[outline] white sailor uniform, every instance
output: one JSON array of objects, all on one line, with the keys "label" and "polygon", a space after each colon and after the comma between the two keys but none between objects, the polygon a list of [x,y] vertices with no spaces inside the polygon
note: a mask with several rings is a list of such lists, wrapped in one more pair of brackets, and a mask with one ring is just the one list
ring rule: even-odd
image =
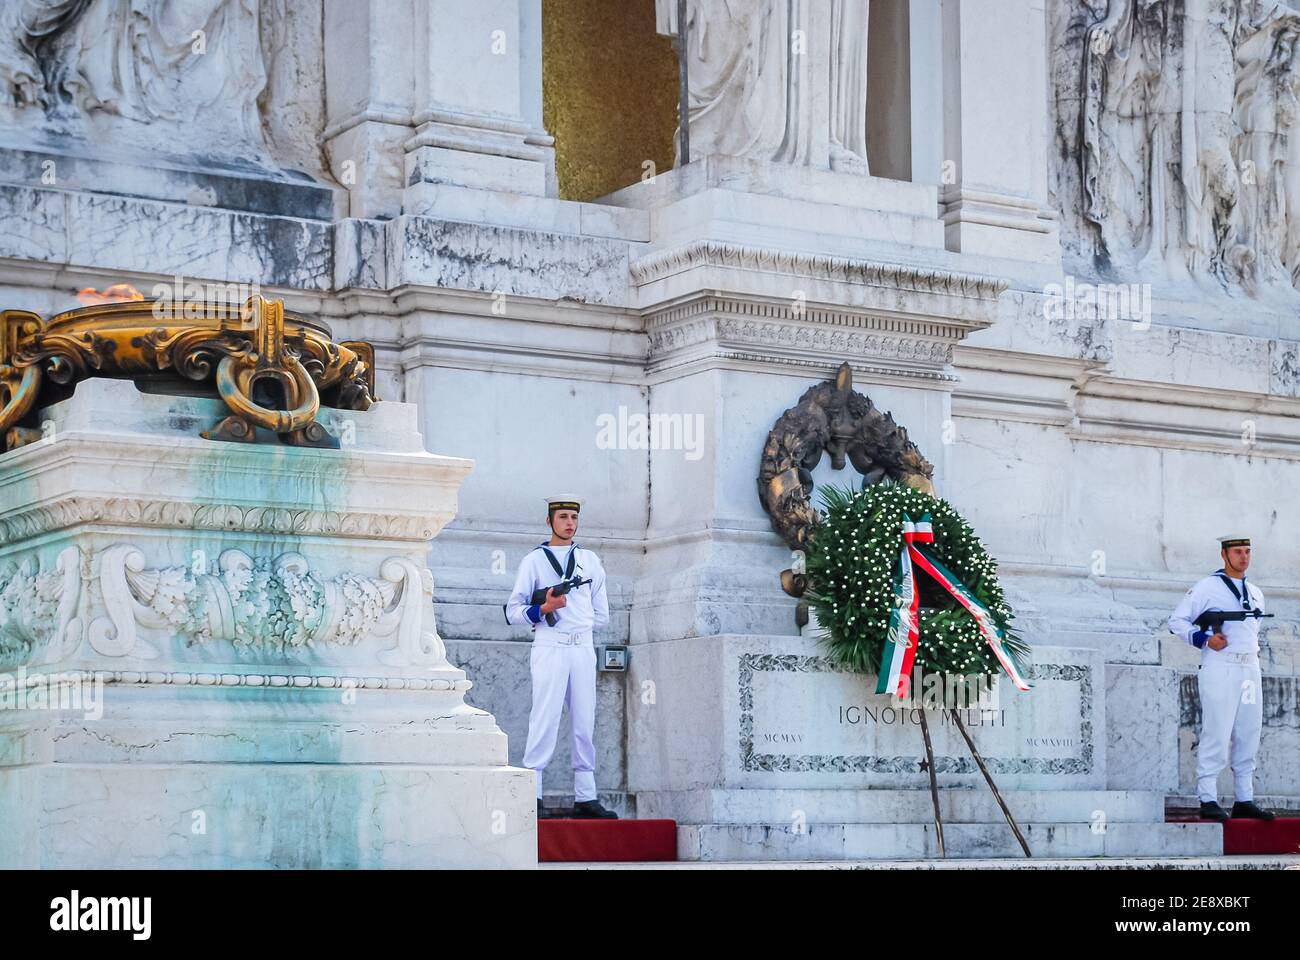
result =
[{"label": "white sailor uniform", "polygon": [[[604,569],[595,553],[576,545],[553,548],[544,543],[523,557],[504,615],[510,624],[531,624],[534,636],[531,657],[532,702],[523,766],[537,771],[537,798],[542,798],[542,773],[553,756],[563,706],[568,703],[571,725],[571,746],[575,799],[579,802],[596,800],[593,739],[596,695],[596,655],[591,632],[609,623]],[[533,592],[575,575],[592,581],[565,594],[567,605],[554,611],[556,625],[548,625],[539,605],[530,604]]]},{"label": "white sailor uniform", "polygon": [[1235,799],[1240,802],[1253,801],[1253,776],[1262,723],[1262,695],[1258,637],[1260,621],[1254,618],[1224,623],[1221,630],[1228,645],[1218,652],[1205,644],[1214,631],[1200,629],[1194,622],[1202,613],[1212,610],[1235,611],[1254,608],[1263,611],[1264,597],[1258,588],[1242,580],[1233,580],[1221,571],[1203,579],[1189,590],[1167,622],[1172,633],[1203,650],[1198,680],[1202,719],[1202,728],[1197,754],[1197,782],[1200,802],[1217,801],[1217,776],[1230,761],[1234,779]]}]

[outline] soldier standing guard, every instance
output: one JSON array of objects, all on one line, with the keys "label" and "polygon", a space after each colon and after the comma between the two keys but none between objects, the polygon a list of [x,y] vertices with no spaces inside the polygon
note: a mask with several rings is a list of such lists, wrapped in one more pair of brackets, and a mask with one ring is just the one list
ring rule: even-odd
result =
[{"label": "soldier standing guard", "polygon": [[523,765],[537,772],[537,811],[540,818],[549,816],[542,802],[542,774],[553,755],[563,706],[568,702],[571,727],[571,747],[575,797],[574,816],[580,818],[618,818],[597,801],[594,772],[595,752],[593,742],[596,696],[596,656],[591,632],[609,622],[604,570],[596,554],[574,543],[581,503],[574,497],[547,498],[549,526],[553,536],[523,557],[511,595],[504,609],[507,623],[531,625],[534,637],[530,658],[532,701]]},{"label": "soldier standing guard", "polygon": [[[1257,587],[1247,584],[1246,573],[1251,557],[1250,539],[1240,536],[1220,537],[1223,568],[1191,587],[1167,622],[1172,633],[1203,651],[1197,680],[1203,721],[1197,753],[1197,780],[1201,818],[1222,822],[1234,817],[1274,820],[1274,815],[1253,803],[1255,758],[1260,739],[1262,719],[1261,675],[1258,657],[1259,613],[1263,612],[1264,597]],[[1217,778],[1230,759],[1236,798],[1230,815],[1217,803]],[[1206,611],[1256,611],[1256,615],[1222,624],[1217,632],[1194,623]]]}]

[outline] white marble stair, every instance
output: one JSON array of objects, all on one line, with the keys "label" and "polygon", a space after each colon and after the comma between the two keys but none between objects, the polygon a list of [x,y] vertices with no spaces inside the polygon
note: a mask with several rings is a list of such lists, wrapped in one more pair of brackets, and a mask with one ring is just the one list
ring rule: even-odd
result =
[{"label": "white marble stair", "polygon": [[[833,860],[910,859],[938,857],[934,824],[896,823],[810,823],[800,827],[783,824],[716,824],[678,825],[678,856],[684,860]],[[1034,857],[1068,858],[1091,857],[1188,857],[1221,855],[1223,830],[1217,824],[1109,822],[1102,831],[1089,823],[1019,822]],[[1011,858],[1023,855],[1006,822],[992,823],[946,823],[943,831],[948,858]]]},{"label": "white marble stair", "polygon": [[[928,858],[939,856],[929,790],[714,789],[710,790],[637,794],[637,816],[676,819],[679,824],[679,857],[684,860],[831,860]],[[1214,824],[1164,822],[1164,795],[1156,792],[1087,790],[1069,791],[1011,790],[1003,794],[1035,857],[1185,857],[1222,855],[1222,830]],[[943,789],[940,793],[947,856],[955,858],[1015,858],[1023,855],[991,792],[986,789]]]},{"label": "white marble stair", "polygon": [[[637,817],[674,819],[680,823],[709,824],[885,823],[930,824],[933,820],[933,805],[928,789],[713,789],[696,791],[640,792],[636,795]],[[1003,796],[1017,821],[1051,823],[1163,822],[1165,814],[1165,797],[1158,792],[1087,790],[1003,790]],[[990,790],[945,788],[940,790],[940,811],[945,823],[1004,823],[1003,816]]]},{"label": "white marble stair", "polygon": [[1184,857],[1027,858],[885,860],[875,859],[864,860],[764,861],[576,862],[540,864],[541,870],[686,871],[709,870],[918,871],[987,870],[1006,871],[1041,870],[1060,871],[1132,871],[1141,870],[1174,871],[1268,871],[1281,870],[1300,871],[1300,856],[1265,855],[1228,857],[1216,856]]}]

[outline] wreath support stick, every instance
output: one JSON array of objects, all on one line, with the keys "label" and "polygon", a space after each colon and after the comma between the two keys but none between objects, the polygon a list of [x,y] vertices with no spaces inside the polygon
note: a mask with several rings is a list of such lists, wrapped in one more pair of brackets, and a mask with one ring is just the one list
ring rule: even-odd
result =
[{"label": "wreath support stick", "polygon": [[[975,744],[964,724],[957,709],[950,709],[950,714],[967,745],[976,763],[981,771],[1026,857],[1032,857],[1031,851],[1011,812],[1005,802],[997,786]],[[927,735],[927,750],[929,745]],[[933,784],[933,772],[931,778]]]},{"label": "wreath support stick", "polygon": [[946,858],[942,819],[941,820],[940,804],[937,787],[934,755],[924,707],[920,712],[920,725],[924,741],[929,775],[929,784],[934,813],[938,853],[940,858]]}]

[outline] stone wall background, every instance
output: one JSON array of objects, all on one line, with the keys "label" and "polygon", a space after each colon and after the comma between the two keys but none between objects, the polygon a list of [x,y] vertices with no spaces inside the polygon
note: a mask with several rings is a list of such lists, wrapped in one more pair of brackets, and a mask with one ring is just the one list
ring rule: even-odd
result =
[{"label": "stone wall background", "polygon": [[[164,86],[174,117],[76,100],[34,102],[20,81],[23,51],[0,43],[0,293],[3,306],[49,313],[70,307],[75,290],[125,280],[146,291],[177,276],[251,282],[330,323],[338,335],[373,340],[379,353],[381,397],[419,403],[427,448],[476,460],[455,519],[431,546],[440,629],[476,684],[468,699],[497,715],[517,756],[526,717],[526,640],[501,623],[500,606],[517,562],[544,534],[539,496],[568,485],[588,499],[580,540],[601,553],[611,574],[612,623],[599,639],[640,645],[722,632],[794,636],[793,605],[775,581],[790,556],[760,512],[753,485],[762,438],[778,414],[847,358],[859,389],[896,414],[937,467],[936,482],[983,536],[1036,643],[1101,650],[1107,666],[1109,784],[1185,791],[1191,711],[1178,691],[1193,663],[1168,641],[1161,622],[1188,584],[1215,566],[1214,536],[1239,525],[1256,537],[1256,578],[1279,617],[1265,629],[1270,682],[1280,698],[1266,728],[1269,790],[1300,796],[1300,776],[1287,759],[1298,716],[1293,696],[1300,548],[1289,506],[1300,479],[1300,365],[1293,290],[1281,283],[1256,292],[1209,272],[1186,278],[1151,274],[1150,327],[1092,313],[1052,314],[1050,286],[1112,278],[1084,241],[1078,129],[1084,33],[1120,0],[975,0],[907,5],[910,179],[854,176],[825,166],[712,156],[670,171],[676,94],[670,39],[652,33],[652,4],[635,5],[635,28],[616,29],[614,4],[380,0],[352,4],[195,0],[180,12],[210,27],[205,82]],[[684,462],[680,451],[598,448],[596,418],[620,409],[704,416],[710,444],[702,460]],[[626,681],[601,676],[601,790],[627,789]],[[53,72],[128,35],[72,32],[50,48]],[[144,75],[172,77],[190,61],[141,60]],[[643,160],[656,160],[657,183],[640,183]],[[1238,91],[1237,77],[1217,78],[1205,89]],[[560,758],[547,789],[568,790]],[[21,5],[4,7],[10,37]]]}]

